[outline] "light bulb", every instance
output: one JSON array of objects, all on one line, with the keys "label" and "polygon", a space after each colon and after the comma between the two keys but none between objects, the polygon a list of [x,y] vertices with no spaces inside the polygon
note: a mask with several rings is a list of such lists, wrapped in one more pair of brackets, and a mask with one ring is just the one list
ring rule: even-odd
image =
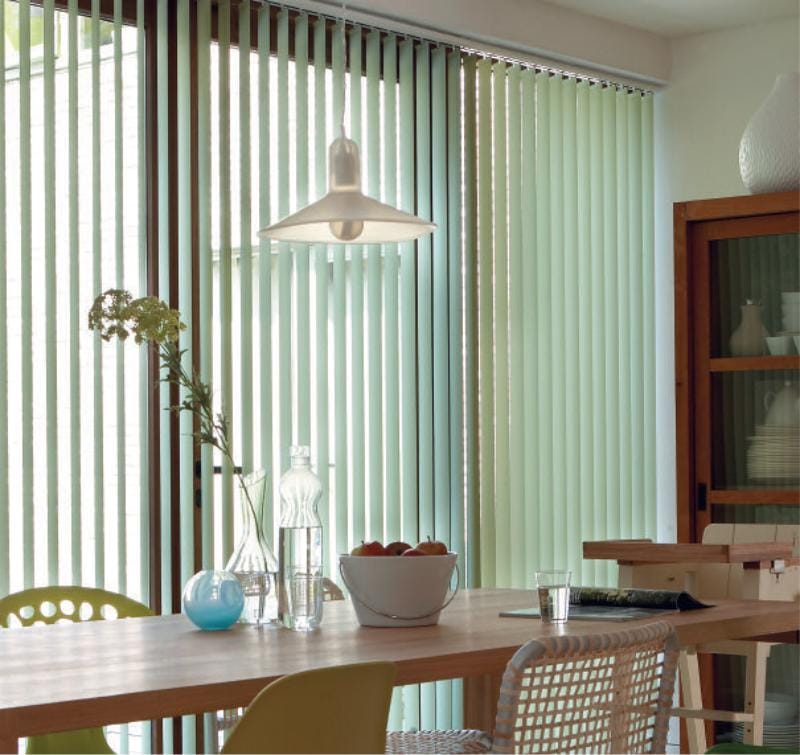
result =
[{"label": "light bulb", "polygon": [[364,225],[363,221],[359,220],[347,220],[343,221],[334,221],[329,223],[330,230],[337,239],[344,241],[352,241],[358,238],[363,231]]}]

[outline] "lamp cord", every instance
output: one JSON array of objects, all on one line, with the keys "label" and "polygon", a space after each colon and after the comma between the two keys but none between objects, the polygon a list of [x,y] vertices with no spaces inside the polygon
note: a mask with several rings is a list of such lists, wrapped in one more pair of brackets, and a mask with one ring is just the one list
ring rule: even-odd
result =
[{"label": "lamp cord", "polygon": [[346,137],[345,124],[345,115],[347,104],[347,65],[348,57],[346,33],[346,2],[342,2],[342,19],[341,36],[343,61],[342,82],[342,100],[341,109],[340,130],[342,139]]}]

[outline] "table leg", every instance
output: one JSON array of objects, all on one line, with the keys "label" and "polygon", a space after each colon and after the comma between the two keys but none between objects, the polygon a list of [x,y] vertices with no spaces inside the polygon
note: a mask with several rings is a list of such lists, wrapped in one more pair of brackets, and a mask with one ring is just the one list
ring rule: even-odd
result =
[{"label": "table leg", "polygon": [[[697,652],[695,646],[682,649],[679,658],[679,675],[684,708],[695,710],[702,710],[703,708]],[[704,753],[706,749],[706,736],[704,720],[696,718],[689,718],[685,720],[689,750],[690,753]]]},{"label": "table leg", "polygon": [[496,715],[498,697],[502,679],[502,670],[494,673],[468,677],[464,678],[463,693],[464,724],[465,728],[482,730],[493,734]]}]

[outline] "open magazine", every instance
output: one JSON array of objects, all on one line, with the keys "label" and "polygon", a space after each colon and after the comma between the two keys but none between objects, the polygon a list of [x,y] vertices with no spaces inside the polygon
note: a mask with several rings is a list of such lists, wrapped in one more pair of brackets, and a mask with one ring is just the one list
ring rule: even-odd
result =
[{"label": "open magazine", "polygon": [[[569,618],[579,620],[628,620],[648,617],[668,612],[692,610],[713,607],[700,601],[686,592],[629,588],[608,588],[572,587],[570,593]],[[500,612],[501,617],[537,618],[540,616],[538,608],[529,608]]]}]

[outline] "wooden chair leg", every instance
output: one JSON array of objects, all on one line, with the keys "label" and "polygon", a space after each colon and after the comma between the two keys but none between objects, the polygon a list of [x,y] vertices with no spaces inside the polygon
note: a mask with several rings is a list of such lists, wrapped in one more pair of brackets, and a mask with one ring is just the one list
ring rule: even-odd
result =
[{"label": "wooden chair leg", "polygon": [[766,674],[767,661],[770,654],[771,643],[755,642],[746,658],[746,674],[744,712],[753,714],[753,721],[745,723],[743,738],[744,744],[762,745],[763,738]]},{"label": "wooden chair leg", "polygon": [[[691,647],[680,651],[679,657],[679,672],[682,696],[683,698],[682,707],[699,710],[703,708],[698,660],[696,648]],[[686,718],[685,722],[689,749],[690,753],[706,753],[707,745],[704,720],[697,718]]]}]

